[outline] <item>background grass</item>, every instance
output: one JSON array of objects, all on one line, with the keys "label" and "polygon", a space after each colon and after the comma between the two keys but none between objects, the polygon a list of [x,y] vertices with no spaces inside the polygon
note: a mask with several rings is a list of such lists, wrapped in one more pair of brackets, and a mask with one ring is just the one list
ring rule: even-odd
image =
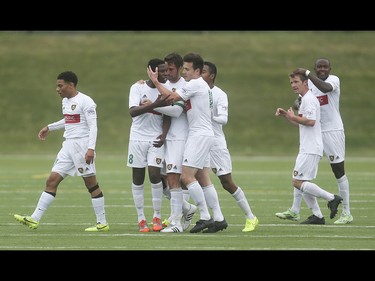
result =
[{"label": "background grass", "polygon": [[332,72],[341,78],[341,111],[347,133],[347,156],[375,156],[373,147],[375,132],[373,123],[375,102],[372,91],[375,77],[375,31],[328,31],[265,31],[159,32],[50,32],[4,32],[0,33],[0,64],[1,94],[0,129],[3,135],[0,139],[0,153],[54,153],[61,140],[61,133],[51,134],[47,142],[41,143],[36,138],[38,130],[48,123],[61,118],[61,100],[55,91],[56,75],[65,70],[74,70],[79,77],[78,89],[92,96],[98,104],[99,126],[98,153],[126,154],[131,119],[128,110],[128,97],[130,86],[137,80],[147,78],[146,65],[150,58],[157,57],[163,58],[168,52],[177,51],[183,55],[190,51],[200,53],[204,59],[215,62],[218,68],[217,84],[229,94],[230,118],[226,130],[229,147],[233,155],[276,155],[289,156],[296,153],[298,142],[298,131],[273,115],[278,106],[290,107],[296,95],[291,91],[287,74],[297,67],[312,68],[317,57],[326,56],[332,60]]}]

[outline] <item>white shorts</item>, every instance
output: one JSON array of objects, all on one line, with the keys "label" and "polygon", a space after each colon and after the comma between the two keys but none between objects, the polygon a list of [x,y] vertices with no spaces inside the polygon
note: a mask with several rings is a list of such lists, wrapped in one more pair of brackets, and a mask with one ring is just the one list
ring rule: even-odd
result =
[{"label": "white shorts", "polygon": [[213,145],[214,141],[214,136],[189,136],[186,142],[184,152],[182,165],[195,168],[202,169],[206,167],[210,168],[210,151]]},{"label": "white shorts", "polygon": [[62,143],[62,147],[57,155],[57,156],[51,171],[58,173],[64,178],[68,175],[73,176],[77,175],[78,176],[88,177],[96,174],[95,162],[91,164],[86,164],[85,159],[85,155],[88,149],[89,138],[71,139],[67,139]]},{"label": "white shorts", "polygon": [[134,168],[144,168],[150,166],[162,168],[164,159],[164,145],[158,148],[153,146],[153,141],[133,141],[129,141],[128,150],[127,166]]},{"label": "white shorts", "polygon": [[297,158],[296,159],[295,166],[293,171],[292,176],[293,179],[302,180],[307,180],[309,181],[315,179],[318,171],[319,160],[320,161],[322,157],[320,155],[312,154],[298,154]]},{"label": "white shorts", "polygon": [[182,167],[183,155],[186,141],[184,140],[166,140],[165,147],[165,157],[166,169],[166,173],[176,173],[181,174],[182,172]]},{"label": "white shorts", "polygon": [[224,149],[211,150],[210,154],[211,168],[212,168],[214,173],[218,176],[220,176],[232,173],[232,163],[230,154],[228,149],[224,148]]},{"label": "white shorts", "polygon": [[322,132],[323,146],[323,150],[330,164],[343,162],[345,159],[345,135],[344,131],[340,130],[342,131],[336,131]]}]

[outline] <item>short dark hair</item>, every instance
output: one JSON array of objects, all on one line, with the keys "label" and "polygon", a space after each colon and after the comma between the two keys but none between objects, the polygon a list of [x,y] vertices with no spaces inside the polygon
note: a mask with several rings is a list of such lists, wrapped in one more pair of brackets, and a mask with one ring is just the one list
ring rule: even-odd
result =
[{"label": "short dark hair", "polygon": [[193,70],[200,69],[200,73],[202,73],[204,64],[204,60],[203,59],[199,54],[193,53],[187,53],[183,58],[183,60],[184,62],[193,63]]},{"label": "short dark hair", "polygon": [[206,62],[205,60],[204,65],[207,65],[208,66],[208,70],[210,74],[214,74],[213,82],[214,81],[215,81],[217,74],[217,68],[215,64],[211,62],[207,61]]},{"label": "short dark hair", "polygon": [[74,72],[70,71],[64,71],[57,76],[57,80],[64,80],[66,82],[71,82],[75,85],[73,86],[77,86],[78,82],[78,78],[76,74]]},{"label": "short dark hair", "polygon": [[173,52],[164,57],[164,61],[168,64],[173,64],[178,68],[183,66],[183,61],[182,56],[175,52]]},{"label": "short dark hair", "polygon": [[147,66],[151,66],[151,68],[154,72],[156,70],[156,66],[157,67],[160,65],[165,63],[164,61],[158,58],[153,58],[155,59],[152,59],[149,61]]}]

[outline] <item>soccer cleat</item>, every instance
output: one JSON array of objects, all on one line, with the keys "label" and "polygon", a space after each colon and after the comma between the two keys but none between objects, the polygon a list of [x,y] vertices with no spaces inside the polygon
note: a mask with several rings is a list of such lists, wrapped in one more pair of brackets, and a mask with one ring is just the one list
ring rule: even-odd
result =
[{"label": "soccer cleat", "polygon": [[23,216],[15,214],[14,217],[17,221],[23,224],[28,226],[31,229],[36,229],[39,225],[39,221],[36,221],[29,216]]},{"label": "soccer cleat", "polygon": [[183,229],[184,230],[188,229],[191,223],[193,217],[197,210],[197,207],[195,205],[191,204],[190,203],[190,208],[185,215],[184,213],[181,220],[181,224]]},{"label": "soccer cleat", "polygon": [[241,231],[244,232],[250,232],[254,230],[259,223],[259,221],[257,217],[254,217],[254,219],[246,219],[246,223],[245,228]]},{"label": "soccer cleat", "polygon": [[97,223],[96,226],[90,227],[85,229],[85,231],[90,232],[104,232],[109,231],[109,226],[110,225],[106,224]]},{"label": "soccer cleat", "polygon": [[300,215],[299,214],[294,212],[290,209],[288,209],[288,210],[284,212],[274,214],[277,215],[275,216],[281,219],[286,219],[296,221],[300,219]]},{"label": "soccer cleat", "polygon": [[219,222],[217,221],[215,221],[213,225],[209,227],[205,230],[204,229],[203,233],[215,233],[219,231],[221,231],[227,228],[228,224],[224,217],[224,220]]},{"label": "soccer cleat", "polygon": [[147,224],[146,220],[141,220],[138,224],[139,228],[139,232],[150,232],[150,230]]},{"label": "soccer cleat", "polygon": [[330,215],[330,219],[334,218],[336,215],[338,210],[337,209],[339,204],[343,201],[342,200],[344,199],[337,195],[334,195],[334,199],[330,201],[327,203],[327,207],[331,210]]},{"label": "soccer cleat", "polygon": [[171,223],[172,222],[168,219],[164,219],[162,222],[162,226],[163,228],[168,227]]},{"label": "soccer cleat", "polygon": [[162,230],[163,229],[161,219],[157,217],[154,217],[153,220],[153,224],[152,228],[154,232],[158,232]]},{"label": "soccer cleat", "polygon": [[214,221],[212,218],[208,220],[203,220],[201,219],[197,221],[195,226],[190,230],[190,233],[194,233],[201,232],[201,231],[214,225]]},{"label": "soccer cleat", "polygon": [[339,219],[334,222],[334,224],[348,224],[352,222],[353,220],[353,216],[350,214],[342,213],[339,218]]},{"label": "soccer cleat", "polygon": [[180,223],[179,225],[177,224],[169,224],[169,226],[161,230],[160,232],[167,233],[174,233],[183,232],[183,229]]},{"label": "soccer cleat", "polygon": [[323,225],[325,224],[325,220],[324,217],[320,218],[314,215],[309,216],[305,221],[304,221],[299,224],[316,224]]}]

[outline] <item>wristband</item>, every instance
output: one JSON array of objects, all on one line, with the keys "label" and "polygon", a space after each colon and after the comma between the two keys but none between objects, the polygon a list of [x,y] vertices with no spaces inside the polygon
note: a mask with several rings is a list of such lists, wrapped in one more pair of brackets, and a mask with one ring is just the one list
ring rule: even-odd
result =
[{"label": "wristband", "polygon": [[310,73],[310,70],[306,70],[305,73],[305,75],[307,78]]}]

